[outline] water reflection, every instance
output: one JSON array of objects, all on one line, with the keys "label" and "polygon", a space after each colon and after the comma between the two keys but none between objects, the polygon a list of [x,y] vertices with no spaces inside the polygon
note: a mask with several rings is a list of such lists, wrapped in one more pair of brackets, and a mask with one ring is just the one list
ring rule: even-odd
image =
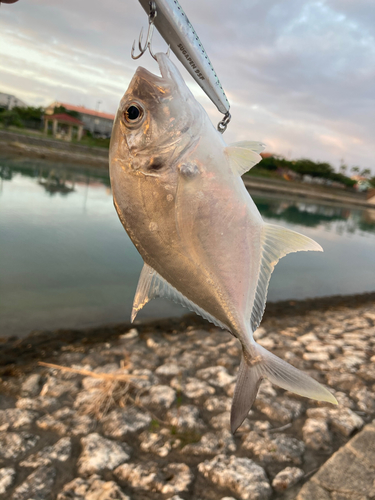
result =
[{"label": "water reflection", "polygon": [[356,230],[375,233],[375,207],[372,209],[349,208],[336,205],[330,205],[318,204],[313,201],[308,202],[292,200],[284,200],[261,197],[256,195],[252,197],[263,217],[271,220],[282,221],[295,225],[300,225],[313,228],[324,225],[325,229],[334,231],[339,234],[350,233],[354,233]]}]

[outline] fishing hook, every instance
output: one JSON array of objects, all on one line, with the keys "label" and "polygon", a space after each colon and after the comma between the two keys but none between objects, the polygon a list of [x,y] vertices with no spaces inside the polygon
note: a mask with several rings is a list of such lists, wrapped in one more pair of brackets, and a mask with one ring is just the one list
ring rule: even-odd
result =
[{"label": "fishing hook", "polygon": [[229,111],[227,111],[224,116],[222,120],[218,123],[217,130],[222,134],[224,133],[231,119],[231,115]]},{"label": "fishing hook", "polygon": [[152,39],[154,27],[154,23],[157,13],[156,5],[154,1],[149,1],[150,10],[148,18],[149,24],[146,41],[144,47],[142,47],[143,27],[142,27],[138,43],[138,47],[140,52],[137,56],[134,55],[135,51],[135,40],[133,43],[131,54],[132,59],[138,59],[145,53],[148,47],[150,53],[152,57],[156,60],[156,58],[151,49]]}]

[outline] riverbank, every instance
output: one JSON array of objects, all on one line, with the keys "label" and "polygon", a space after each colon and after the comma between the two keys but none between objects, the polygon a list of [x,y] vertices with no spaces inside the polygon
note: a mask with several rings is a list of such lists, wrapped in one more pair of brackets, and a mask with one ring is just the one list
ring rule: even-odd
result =
[{"label": "riverbank", "polygon": [[[319,498],[330,500],[341,498],[370,498],[375,472],[371,458],[374,433],[370,424],[375,415],[375,293],[358,296],[269,304],[262,324],[256,333],[256,339],[263,346],[329,386],[339,402],[338,407],[311,401],[283,391],[263,380],[255,406],[234,438],[229,432],[229,413],[240,356],[240,348],[236,339],[195,316],[131,325],[125,324],[82,330],[59,330],[52,332],[35,332],[26,339],[4,339],[0,352],[0,409],[0,491],[4,500],[24,500],[36,496],[48,500],[96,498],[130,500],[200,500],[232,499],[283,500]],[[70,370],[59,369],[39,362],[66,367]],[[360,463],[361,471],[350,470]],[[339,470],[346,470],[341,480]],[[327,485],[330,476],[336,481]]]},{"label": "riverbank", "polygon": [[[29,157],[71,163],[91,168],[108,169],[108,151],[104,148],[95,148],[44,138],[30,136],[0,130],[0,152],[4,155],[19,157]],[[243,178],[246,187],[251,191],[256,191],[273,193],[274,192],[291,197],[312,199],[349,206],[358,206],[375,209],[375,205],[371,205],[366,199],[366,194],[352,191],[312,184],[251,176],[246,174]]]}]

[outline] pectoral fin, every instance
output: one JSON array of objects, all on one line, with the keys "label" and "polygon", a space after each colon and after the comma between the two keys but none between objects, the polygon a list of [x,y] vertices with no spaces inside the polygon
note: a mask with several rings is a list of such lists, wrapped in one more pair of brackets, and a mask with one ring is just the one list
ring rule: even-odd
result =
[{"label": "pectoral fin", "polygon": [[257,152],[252,149],[248,147],[239,147],[238,144],[247,144],[249,143],[237,143],[237,144],[231,145],[225,148],[224,150],[233,171],[237,173],[241,176],[262,160],[262,158]]}]

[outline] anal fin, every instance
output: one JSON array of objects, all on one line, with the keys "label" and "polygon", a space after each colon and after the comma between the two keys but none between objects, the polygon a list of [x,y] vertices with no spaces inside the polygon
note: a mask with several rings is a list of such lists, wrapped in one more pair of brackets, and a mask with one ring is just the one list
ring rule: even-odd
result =
[{"label": "anal fin", "polygon": [[228,330],[227,326],[186,297],[171,285],[150,266],[145,263],[140,276],[135,296],[133,303],[133,307],[131,317],[131,322],[133,322],[138,312],[151,300],[155,298],[165,298],[185,307],[206,319],[218,327]]}]

